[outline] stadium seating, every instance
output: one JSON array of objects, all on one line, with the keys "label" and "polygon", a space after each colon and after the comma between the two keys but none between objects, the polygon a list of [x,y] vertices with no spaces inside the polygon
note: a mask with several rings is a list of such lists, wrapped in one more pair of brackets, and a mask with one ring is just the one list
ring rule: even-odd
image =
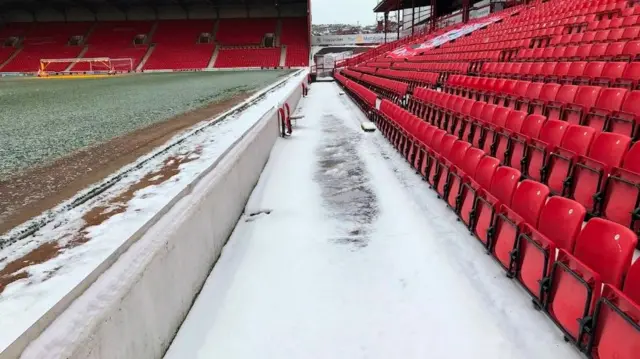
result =
[{"label": "stadium seating", "polygon": [[[566,338],[594,359],[635,358],[640,350],[640,260],[631,265],[640,230],[640,142],[638,138],[640,55],[640,4],[611,0],[584,1],[554,0],[520,8],[519,14],[413,57],[397,58],[387,55],[403,42],[399,42],[344,61],[335,78],[353,97],[355,85],[364,86],[380,98],[378,107],[371,98],[362,106],[381,132],[484,246],[494,259],[531,295],[537,307],[545,312],[562,330]],[[406,93],[389,90],[381,81],[390,80],[407,84]],[[434,72],[439,76],[420,83],[416,80]],[[422,35],[416,42],[430,39],[432,35]]]},{"label": "stadium seating", "polygon": [[223,45],[255,45],[253,46],[261,45],[264,37],[267,33],[275,34],[277,20],[273,18],[261,19],[220,19],[217,33],[215,39],[218,44]]},{"label": "stadium seating", "polygon": [[274,68],[279,66],[281,53],[280,48],[221,48],[218,53],[214,66],[217,68],[237,68],[247,67]]},{"label": "stadium seating", "polygon": [[[83,58],[106,57],[114,59],[131,59],[134,69],[138,66],[149,49],[149,45],[153,43],[153,51],[144,66],[143,70],[172,69],[199,69],[207,67],[214,53],[217,43],[222,46],[215,64],[216,68],[251,67],[272,68],[280,66],[281,47],[261,48],[265,34],[276,34],[278,18],[257,19],[243,19],[199,20],[119,21],[82,22],[12,23],[4,24],[0,30],[0,39],[4,40],[10,37],[20,37],[21,52],[1,71],[34,72],[38,70],[39,59],[75,58],[83,51]],[[307,18],[281,18],[280,44],[286,47],[285,66],[309,66],[309,49]],[[214,34],[216,20],[220,23],[212,43],[200,43],[200,35],[204,33]],[[0,50],[0,64],[8,59],[16,49],[11,46]],[[60,63],[48,65],[48,71],[64,71],[70,63]],[[74,46],[68,45],[70,38],[76,36],[85,36],[84,43]],[[88,71],[91,65],[84,63],[72,65],[71,71]],[[147,35],[146,43],[141,44],[134,41],[138,35]]]},{"label": "stadium seating", "polygon": [[309,47],[308,26],[306,18],[283,18],[280,39],[280,44],[287,47],[285,66],[309,66]]},{"label": "stadium seating", "polygon": [[146,63],[143,69],[199,69],[206,68],[213,54],[215,48],[215,44],[198,43],[199,36],[204,33],[212,33],[214,26],[214,20],[165,20],[159,22],[155,33],[152,40],[155,44],[153,51]]}]

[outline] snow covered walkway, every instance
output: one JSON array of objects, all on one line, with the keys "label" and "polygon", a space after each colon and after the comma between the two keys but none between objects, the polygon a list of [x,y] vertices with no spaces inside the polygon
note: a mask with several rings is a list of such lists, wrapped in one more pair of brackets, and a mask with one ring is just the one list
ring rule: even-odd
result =
[{"label": "snow covered walkway", "polygon": [[363,115],[334,82],[312,84],[310,96],[301,102],[301,118],[291,138],[278,141],[240,222],[166,355],[164,359],[203,358],[439,358],[535,359],[544,358],[580,358],[579,354],[562,340],[562,335],[542,313],[534,310],[526,293],[510,280],[446,207],[393,149],[379,133],[366,133],[359,130]]}]

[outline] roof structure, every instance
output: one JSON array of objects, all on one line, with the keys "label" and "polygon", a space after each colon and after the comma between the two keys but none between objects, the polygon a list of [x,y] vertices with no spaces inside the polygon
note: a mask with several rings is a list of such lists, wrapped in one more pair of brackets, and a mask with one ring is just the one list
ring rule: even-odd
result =
[{"label": "roof structure", "polygon": [[[374,12],[379,13],[384,12],[388,12],[405,9],[409,9],[417,7],[431,6],[431,0],[383,0],[374,8]],[[452,12],[458,9],[462,8],[462,0],[436,0],[436,7],[439,13],[443,14]]]},{"label": "roof structure", "polygon": [[218,8],[229,7],[249,7],[265,5],[273,6],[305,3],[309,0],[0,0],[0,12],[12,10],[26,10],[33,11],[45,7],[57,9],[62,9],[74,7],[85,8],[95,12],[96,8],[106,5],[113,6],[120,9],[125,10],[132,7],[143,6],[152,7],[172,5],[180,6],[185,8],[194,5],[205,5]]}]

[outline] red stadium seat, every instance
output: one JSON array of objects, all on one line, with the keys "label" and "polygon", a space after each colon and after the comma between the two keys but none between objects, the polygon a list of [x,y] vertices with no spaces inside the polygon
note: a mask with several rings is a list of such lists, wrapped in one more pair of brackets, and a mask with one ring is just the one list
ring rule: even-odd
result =
[{"label": "red stadium seat", "polygon": [[628,136],[612,133],[599,133],[594,140],[587,156],[582,156],[578,157],[571,171],[570,179],[570,186],[568,195],[580,203],[592,214],[596,213],[595,207],[602,198],[601,192],[604,187],[604,183],[608,176],[611,168],[620,166],[624,157],[628,151],[631,140]]},{"label": "red stadium seat", "polygon": [[640,233],[640,227],[638,223],[640,216],[640,142],[636,142],[627,153],[623,162],[622,167],[617,168],[613,168],[610,176],[607,181],[605,190],[602,208],[600,212],[603,217],[629,227],[637,233]]},{"label": "red stadium seat", "polygon": [[586,155],[595,136],[595,130],[589,127],[573,125],[569,125],[560,145],[549,154],[543,170],[544,174],[543,180],[549,187],[554,195],[564,195],[569,187],[568,177],[577,157]]},{"label": "red stadium seat", "polygon": [[461,196],[460,201],[459,215],[463,222],[472,229],[475,217],[475,213],[472,213],[478,194],[490,188],[491,182],[494,174],[499,164],[499,160],[489,156],[484,156],[478,163],[473,178],[469,178],[467,182],[463,183],[460,193]]},{"label": "red stadium seat", "polygon": [[529,293],[536,299],[539,305],[544,298],[542,283],[544,278],[548,276],[552,265],[555,260],[556,248],[564,249],[568,252],[573,252],[575,241],[581,229],[586,212],[584,208],[577,202],[557,196],[549,199],[540,212],[538,223],[525,225],[518,239],[518,254],[517,277]]},{"label": "red stadium seat", "polygon": [[522,167],[526,169],[525,174],[526,177],[539,181],[543,181],[543,174],[542,172],[548,153],[561,144],[563,138],[569,126],[567,122],[556,120],[547,120],[542,127],[538,139],[532,138],[530,142],[526,144],[527,148],[526,151],[527,155],[526,160]]},{"label": "red stadium seat", "polygon": [[585,116],[584,120],[581,124],[591,127],[599,131],[603,131],[608,127],[607,122],[612,113],[618,113],[627,94],[627,89],[609,88],[603,88],[600,92],[594,105],[590,112]]},{"label": "red stadium seat", "polygon": [[599,359],[634,359],[640,351],[640,327],[638,323],[640,316],[640,260],[636,260],[629,270],[622,290],[609,284],[605,284],[599,301],[594,312],[592,326],[593,333],[590,338],[586,352]]},{"label": "red stadium seat", "polygon": [[[460,216],[460,211],[463,197],[462,184],[467,181],[467,178],[474,178],[479,162],[485,155],[483,151],[479,149],[470,147],[465,153],[461,166],[454,171],[450,171],[449,190],[447,200],[448,205],[456,211]],[[467,221],[464,223],[469,223],[468,211],[467,214]],[[473,203],[471,199],[470,203]]]},{"label": "red stadium seat", "polygon": [[582,342],[584,332],[581,329],[585,319],[590,313],[599,296],[601,283],[607,283],[619,287],[630,265],[634,249],[637,243],[637,236],[627,228],[616,223],[599,218],[593,218],[585,226],[578,237],[573,254],[561,249],[551,271],[549,291],[545,304],[545,308],[553,319],[569,338],[575,341]]},{"label": "red stadium seat", "polygon": [[516,242],[521,230],[522,226],[527,223],[534,227],[537,225],[539,216],[549,194],[549,189],[541,183],[529,180],[524,180],[517,187],[513,195],[512,201],[510,206],[503,204],[500,209],[496,217],[494,226],[495,230],[495,237],[492,241],[492,253],[497,258],[504,268],[508,270],[509,274],[514,274],[514,269],[515,261],[514,251],[516,247]]},{"label": "red stadium seat", "polygon": [[631,137],[636,141],[638,138],[638,131],[640,120],[640,91],[632,91],[627,93],[620,107],[620,111],[615,111],[608,116],[606,127],[607,131],[624,134]]},{"label": "red stadium seat", "polygon": [[[567,96],[565,104],[562,110],[562,119],[573,124],[582,124],[582,116],[592,108],[595,104],[601,89],[599,86],[579,86],[575,91],[575,95],[571,101]],[[564,90],[570,91],[569,96],[571,96],[574,90],[574,86],[567,90],[567,86],[563,86],[560,91],[556,100],[564,93]]]},{"label": "red stadium seat", "polygon": [[516,188],[521,175],[519,171],[509,167],[503,166],[496,169],[489,188],[483,187],[485,190],[481,192],[477,195],[473,210],[474,214],[474,222],[472,227],[477,237],[484,243],[486,247],[491,249],[494,229],[492,227],[494,221],[495,212],[499,209],[500,204],[511,205],[511,198]]}]

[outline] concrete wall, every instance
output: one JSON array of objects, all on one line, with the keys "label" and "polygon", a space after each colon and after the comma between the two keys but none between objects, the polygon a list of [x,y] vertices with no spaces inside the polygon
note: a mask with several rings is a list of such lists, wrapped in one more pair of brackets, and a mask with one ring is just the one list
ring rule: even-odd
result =
[{"label": "concrete wall", "polygon": [[134,359],[161,358],[173,339],[242,213],[246,203],[268,159],[271,149],[279,134],[277,109],[287,102],[293,111],[301,96],[302,74],[292,80],[290,92],[282,95],[282,100],[265,109],[258,122],[167,207],[118,259],[41,335],[32,342],[21,355],[22,359],[103,359],[107,358]]}]

